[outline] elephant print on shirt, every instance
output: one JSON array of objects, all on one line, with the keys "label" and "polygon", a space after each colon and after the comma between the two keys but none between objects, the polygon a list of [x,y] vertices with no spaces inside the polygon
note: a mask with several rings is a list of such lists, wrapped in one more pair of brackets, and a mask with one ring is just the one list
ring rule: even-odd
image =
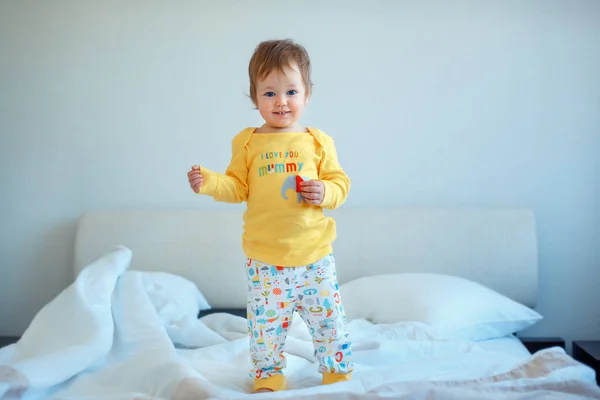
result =
[{"label": "elephant print on shirt", "polygon": [[[282,186],[281,190],[281,194],[284,199],[288,201],[287,192],[289,190],[293,190],[297,195],[297,202],[299,203],[303,202],[306,203],[306,201],[300,192],[296,191],[297,186],[296,179],[296,175],[291,175],[286,178]],[[302,179],[306,181],[311,179],[302,175]]]}]

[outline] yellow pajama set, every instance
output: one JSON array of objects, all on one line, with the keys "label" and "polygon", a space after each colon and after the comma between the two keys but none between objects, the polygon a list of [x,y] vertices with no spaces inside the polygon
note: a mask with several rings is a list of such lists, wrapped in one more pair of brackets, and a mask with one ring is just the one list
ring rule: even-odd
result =
[{"label": "yellow pajama set", "polygon": [[[216,173],[201,166],[204,183],[199,193],[211,196],[217,201],[232,203],[247,202],[247,209],[244,214],[244,227],[242,246],[247,258],[245,268],[248,281],[248,326],[251,358],[253,365],[251,373],[255,389],[283,390],[286,386],[283,371],[286,365],[284,353],[286,336],[292,321],[292,315],[295,310],[307,324],[313,339],[314,351],[324,383],[333,383],[350,379],[353,366],[350,340],[346,327],[346,319],[340,296],[331,244],[336,238],[336,221],[324,215],[323,208],[335,209],[345,201],[350,187],[350,181],[338,161],[333,139],[317,128],[308,128],[308,132],[255,134],[256,128],[248,128],[241,131],[232,141],[232,157],[225,174]],[[324,198],[320,206],[308,205],[298,189],[301,180],[318,180],[324,183]]]}]

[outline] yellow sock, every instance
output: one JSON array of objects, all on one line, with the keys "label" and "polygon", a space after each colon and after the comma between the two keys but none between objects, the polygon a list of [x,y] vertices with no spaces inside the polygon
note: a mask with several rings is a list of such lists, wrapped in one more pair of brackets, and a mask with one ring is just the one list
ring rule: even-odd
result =
[{"label": "yellow sock", "polygon": [[286,382],[284,374],[277,374],[267,378],[259,379],[254,379],[254,390],[256,391],[262,389],[268,389],[274,391],[286,390]]},{"label": "yellow sock", "polygon": [[331,373],[325,372],[321,375],[323,375],[323,384],[331,384],[344,381],[347,381],[351,379],[351,373],[341,374],[343,373]]}]

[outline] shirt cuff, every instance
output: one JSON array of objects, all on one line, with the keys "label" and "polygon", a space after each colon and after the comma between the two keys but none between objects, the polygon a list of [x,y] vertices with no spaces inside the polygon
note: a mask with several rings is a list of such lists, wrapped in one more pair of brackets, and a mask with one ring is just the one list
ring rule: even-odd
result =
[{"label": "shirt cuff", "polygon": [[324,196],[320,206],[324,208],[328,208],[331,206],[332,198],[332,183],[327,181],[322,180],[321,182],[323,183],[324,187]]},{"label": "shirt cuff", "polygon": [[217,189],[218,183],[218,177],[216,173],[210,170],[200,166],[200,172],[204,179],[204,182],[197,194],[209,195],[213,195]]}]

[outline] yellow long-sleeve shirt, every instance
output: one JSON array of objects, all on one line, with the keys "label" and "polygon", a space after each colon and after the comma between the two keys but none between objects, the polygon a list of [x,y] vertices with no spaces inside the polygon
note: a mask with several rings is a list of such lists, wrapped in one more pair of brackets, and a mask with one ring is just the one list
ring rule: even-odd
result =
[{"label": "yellow long-sleeve shirt", "polygon": [[[324,257],[332,251],[332,243],[336,237],[336,227],[334,219],[324,216],[323,208],[336,209],[346,200],[350,187],[350,181],[339,163],[333,139],[317,128],[308,128],[308,132],[255,134],[256,128],[246,128],[232,140],[232,158],[225,174],[217,173],[201,166],[204,183],[198,194],[210,195],[217,201],[233,203],[247,202],[247,209],[244,215],[244,229],[242,244],[246,256],[269,264],[292,267],[307,265]],[[308,205],[296,190],[296,178],[299,174],[304,180],[313,179],[322,181],[325,189],[324,198],[320,206]]]}]

